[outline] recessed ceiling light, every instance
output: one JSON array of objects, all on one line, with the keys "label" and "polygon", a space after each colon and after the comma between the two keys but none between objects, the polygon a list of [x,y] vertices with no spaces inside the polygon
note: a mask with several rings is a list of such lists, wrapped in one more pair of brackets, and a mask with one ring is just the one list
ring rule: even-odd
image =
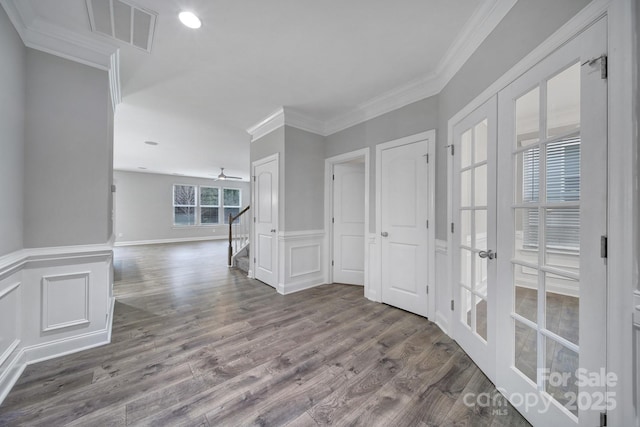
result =
[{"label": "recessed ceiling light", "polygon": [[144,141],[144,143],[148,145],[155,146],[159,145],[159,143],[154,141]]},{"label": "recessed ceiling light", "polygon": [[186,26],[193,29],[197,29],[201,27],[201,22],[199,18],[193,13],[188,11],[184,11],[179,14],[179,18],[182,23]]}]

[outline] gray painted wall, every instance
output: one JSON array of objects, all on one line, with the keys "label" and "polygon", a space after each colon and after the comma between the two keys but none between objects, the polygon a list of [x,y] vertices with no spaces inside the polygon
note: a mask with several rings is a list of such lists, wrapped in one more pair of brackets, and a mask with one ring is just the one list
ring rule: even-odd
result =
[{"label": "gray painted wall", "polygon": [[370,232],[375,232],[375,212],[376,198],[375,177],[376,153],[375,146],[381,143],[412,135],[436,128],[437,124],[438,104],[438,97],[430,97],[385,114],[326,137],[325,144],[325,158],[331,157],[364,148],[370,147]]},{"label": "gray painted wall", "polygon": [[115,201],[115,222],[116,242],[127,242],[153,240],[199,238],[218,236],[228,236],[228,225],[200,226],[173,226],[173,184],[202,185],[224,188],[241,188],[242,206],[247,206],[250,202],[250,188],[248,182],[228,181],[215,181],[211,179],[194,178],[160,174],[114,171],[114,181],[116,186]]},{"label": "gray painted wall", "polygon": [[0,256],[19,250],[23,248],[23,210],[24,178],[24,151],[26,63],[26,49],[2,7],[0,7],[0,55],[2,62],[0,69],[0,159],[0,201]]},{"label": "gray painted wall", "polygon": [[110,237],[109,227],[110,217],[110,177],[112,166],[110,154],[112,143],[109,125],[109,89],[107,72],[99,70],[31,49],[27,49],[26,60],[26,116],[25,145],[24,232],[24,247],[44,247],[106,243]]},{"label": "gray painted wall", "polygon": [[289,231],[320,230],[324,228],[324,137],[319,135],[285,125],[285,148],[286,156],[284,182],[285,180],[285,215],[284,230]]},{"label": "gray painted wall", "polygon": [[559,1],[555,0],[519,0],[506,16],[467,61],[441,92],[438,97],[438,124],[436,158],[437,163],[436,174],[436,238],[447,239],[447,149],[447,121],[558,29],[588,4],[590,0]]}]

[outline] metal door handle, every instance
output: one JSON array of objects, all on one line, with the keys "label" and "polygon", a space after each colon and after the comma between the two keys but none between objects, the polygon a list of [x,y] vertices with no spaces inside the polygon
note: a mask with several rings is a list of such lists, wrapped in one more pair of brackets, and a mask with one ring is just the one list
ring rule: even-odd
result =
[{"label": "metal door handle", "polygon": [[381,236],[384,237],[388,237],[388,232],[381,232]]},{"label": "metal door handle", "polygon": [[276,231],[276,229],[271,229],[270,231],[271,233],[275,233]]},{"label": "metal door handle", "polygon": [[491,260],[495,258],[497,258],[497,253],[495,253],[491,250],[487,250],[489,251],[480,251],[478,254],[480,258],[488,258]]}]

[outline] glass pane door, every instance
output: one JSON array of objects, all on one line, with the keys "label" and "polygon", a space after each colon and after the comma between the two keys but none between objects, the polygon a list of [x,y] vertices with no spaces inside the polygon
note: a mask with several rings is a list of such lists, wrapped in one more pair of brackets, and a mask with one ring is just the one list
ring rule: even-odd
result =
[{"label": "glass pane door", "polygon": [[454,336],[463,348],[486,373],[491,378],[495,366],[491,358],[494,347],[492,341],[494,334],[492,302],[495,279],[495,184],[495,126],[496,102],[494,98],[454,126],[454,140],[453,181],[455,188],[453,220],[454,224],[453,242],[455,250],[454,254],[455,302]]},{"label": "glass pane door", "polygon": [[564,406],[577,417],[578,411],[576,405],[567,405],[578,392],[575,381],[548,381],[558,375],[575,373],[579,366],[580,285],[579,276],[580,250],[580,154],[581,144],[580,121],[580,64],[576,62],[515,99],[515,140],[512,157],[515,183],[512,207],[514,225],[512,266],[513,306],[512,312],[514,341],[513,357],[516,369],[538,387]]},{"label": "glass pane door", "polygon": [[496,383],[534,425],[598,425],[600,411],[607,409],[594,404],[599,399],[606,401],[606,386],[585,384],[580,381],[584,373],[599,375],[606,369],[606,262],[600,255],[600,237],[606,235],[606,173],[607,157],[606,80],[601,79],[598,66],[593,68],[589,60],[606,52],[606,22],[599,21],[524,74],[499,93],[498,219],[500,226],[498,249],[501,256],[498,261],[497,344],[498,365],[507,367],[498,371]]}]

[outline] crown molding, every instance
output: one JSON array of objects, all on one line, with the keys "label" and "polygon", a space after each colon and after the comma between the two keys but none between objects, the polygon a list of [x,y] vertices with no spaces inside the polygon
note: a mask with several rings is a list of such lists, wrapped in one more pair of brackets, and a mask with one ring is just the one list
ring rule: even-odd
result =
[{"label": "crown molding", "polygon": [[120,67],[119,50],[116,50],[110,57],[109,80],[109,84],[113,111],[115,112],[117,105],[122,102],[121,88],[120,77]]},{"label": "crown molding", "polygon": [[462,31],[449,48],[433,74],[427,75],[384,93],[360,104],[352,110],[328,120],[325,125],[325,134],[330,135],[397,109],[426,98],[439,94],[458,71],[515,4],[518,0],[485,0],[468,20]]},{"label": "crown molding", "polygon": [[484,2],[470,18],[465,25],[462,31],[455,40],[436,69],[436,73],[439,77],[439,93],[462,67],[465,63],[484,41],[517,2],[517,0],[489,0]]},{"label": "crown molding", "polygon": [[325,129],[326,127],[323,121],[314,119],[288,107],[283,107],[284,115],[285,125],[297,128],[305,131],[323,136],[327,136]]},{"label": "crown molding", "polygon": [[247,129],[247,131],[251,136],[251,143],[261,138],[275,130],[285,125],[284,114],[284,109],[282,107],[272,113],[264,119]]},{"label": "crown molding", "polygon": [[344,114],[335,117],[327,121],[325,125],[325,132],[327,136],[400,108],[431,96],[437,95],[440,91],[439,76],[431,74],[417,79],[384,93],[358,105],[357,107]]},{"label": "crown molding", "polygon": [[311,118],[288,107],[281,107],[275,111],[264,119],[246,130],[251,136],[251,143],[261,138],[279,128],[286,125],[323,136],[327,135],[325,131],[325,125],[322,121]]}]

